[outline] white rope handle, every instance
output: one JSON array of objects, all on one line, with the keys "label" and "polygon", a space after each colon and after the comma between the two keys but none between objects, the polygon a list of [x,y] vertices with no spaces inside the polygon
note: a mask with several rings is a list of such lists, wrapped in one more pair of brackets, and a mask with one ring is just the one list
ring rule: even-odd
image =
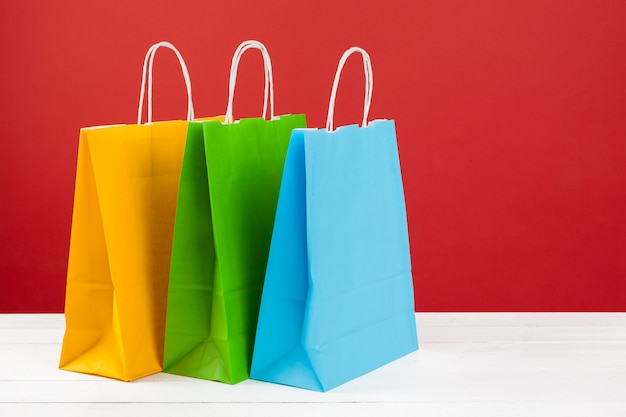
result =
[{"label": "white rope handle", "polygon": [[234,92],[236,83],[236,79],[239,63],[244,52],[249,49],[256,49],[260,50],[263,56],[265,77],[264,94],[263,119],[267,117],[268,97],[269,95],[270,113],[270,120],[274,118],[274,89],[271,59],[266,48],[261,42],[254,40],[249,40],[241,43],[237,48],[234,54],[231,65],[229,81],[229,95],[227,108],[225,118],[225,123],[233,123],[233,110]]},{"label": "white rope handle", "polygon": [[143,109],[143,104],[146,87],[146,74],[148,79],[147,109],[147,123],[152,123],[152,107],[153,65],[156,52],[160,47],[165,47],[173,51],[176,55],[179,61],[185,82],[186,86],[188,99],[187,118],[189,121],[194,119],[194,112],[191,88],[191,83],[189,73],[187,67],[183,58],[179,51],[169,42],[163,41],[151,46],[147,52],[144,60],[142,72],[142,79],[137,119],[137,124],[141,124]]},{"label": "white rope handle", "polygon": [[363,113],[362,127],[366,127],[372,98],[373,88],[373,75],[371,61],[369,54],[363,49],[359,47],[351,47],[344,53],[339,62],[333,83],[329,104],[326,128],[329,131],[333,131],[334,111],[337,91],[341,72],[346,62],[350,55],[356,52],[361,53],[363,58],[364,71],[365,75],[365,93]]}]

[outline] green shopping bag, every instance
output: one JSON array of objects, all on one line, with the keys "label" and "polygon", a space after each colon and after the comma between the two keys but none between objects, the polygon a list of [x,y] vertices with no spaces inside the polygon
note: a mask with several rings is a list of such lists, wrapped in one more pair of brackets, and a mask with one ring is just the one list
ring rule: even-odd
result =
[{"label": "green shopping bag", "polygon": [[[292,129],[306,126],[305,115],[289,115],[274,117],[273,85],[271,63],[267,49],[258,41],[246,41],[237,48],[232,62],[229,89],[229,101],[224,123],[216,120],[190,123],[182,168],[175,224],[168,295],[164,355],[164,372],[235,384],[248,378],[259,308],[284,162]],[[242,119],[233,123],[232,108],[237,67],[242,54],[249,48],[260,49],[263,55],[266,79],[263,118]],[[265,120],[269,92],[271,120]]]}]

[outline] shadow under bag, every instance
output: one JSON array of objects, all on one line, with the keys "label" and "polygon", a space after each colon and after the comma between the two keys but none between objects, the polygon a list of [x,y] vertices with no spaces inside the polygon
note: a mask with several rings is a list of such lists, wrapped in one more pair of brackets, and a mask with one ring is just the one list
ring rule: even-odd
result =
[{"label": "shadow under bag", "polygon": [[[261,305],[250,378],[320,391],[326,391],[418,349],[405,203],[393,120],[379,120],[366,124],[372,85],[371,65],[367,53],[359,48],[351,48],[342,57],[335,79],[326,129],[295,129],[291,137],[282,180]],[[362,52],[366,71],[366,101],[363,127],[353,125],[332,129],[332,114],[339,75],[347,57],[354,51]]]}]

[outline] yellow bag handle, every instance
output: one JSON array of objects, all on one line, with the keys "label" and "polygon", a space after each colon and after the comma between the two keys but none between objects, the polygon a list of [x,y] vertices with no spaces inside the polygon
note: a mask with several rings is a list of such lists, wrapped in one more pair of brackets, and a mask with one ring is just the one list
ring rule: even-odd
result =
[{"label": "yellow bag handle", "polygon": [[137,120],[137,124],[141,124],[144,97],[146,86],[146,74],[148,79],[147,109],[147,124],[152,123],[152,94],[153,72],[153,64],[156,51],[161,47],[165,47],[173,51],[176,55],[179,61],[183,74],[186,86],[188,98],[187,121],[194,120],[194,112],[191,88],[190,76],[187,67],[183,58],[179,51],[170,42],[162,41],[151,46],[148,50],[144,59],[142,74],[142,79],[139,102]]}]

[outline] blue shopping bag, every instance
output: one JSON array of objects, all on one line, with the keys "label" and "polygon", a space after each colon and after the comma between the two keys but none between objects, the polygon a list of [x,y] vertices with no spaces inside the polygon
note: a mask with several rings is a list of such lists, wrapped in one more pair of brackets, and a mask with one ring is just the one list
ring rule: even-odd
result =
[{"label": "blue shopping bag", "polygon": [[[260,309],[250,378],[320,391],[326,391],[418,349],[405,203],[398,154],[394,122],[390,120],[367,122],[373,82],[369,56],[363,49],[352,47],[341,58],[333,86],[326,129],[293,129],[283,174]],[[332,130],[333,110],[340,73],[347,58],[356,51],[363,55],[366,81],[363,127],[352,125]]]}]

